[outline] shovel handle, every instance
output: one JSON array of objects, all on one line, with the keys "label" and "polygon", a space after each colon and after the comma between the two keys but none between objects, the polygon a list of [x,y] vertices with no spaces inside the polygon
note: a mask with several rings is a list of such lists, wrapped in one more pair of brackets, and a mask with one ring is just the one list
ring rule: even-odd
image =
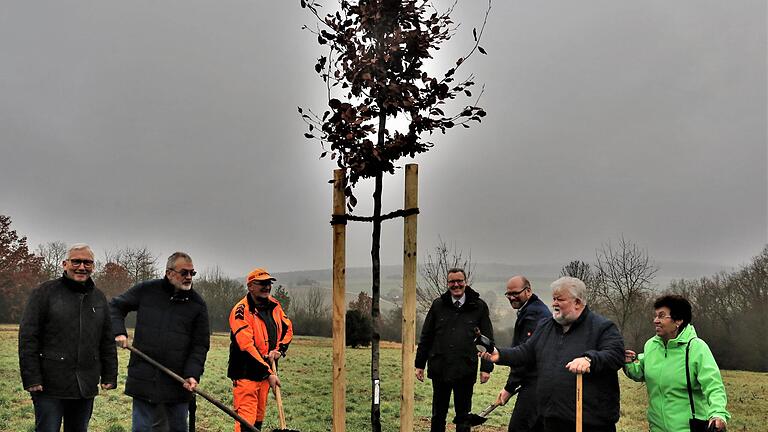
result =
[{"label": "shovel handle", "polygon": [[[205,392],[197,388],[192,391],[201,396],[226,413],[234,419],[240,422],[241,426],[251,432],[262,432],[228,407]],[[150,357],[138,349],[130,345],[124,347],[141,358],[182,384],[187,384],[186,380],[174,372]]]},{"label": "shovel handle", "polygon": [[[286,429],[286,424],[281,394],[280,386],[274,386],[274,393],[278,410],[279,419],[280,425],[280,429]],[[277,371],[274,359],[271,359],[271,367],[277,377]]]},{"label": "shovel handle", "polygon": [[479,415],[482,417],[486,417],[494,410],[500,405],[493,403],[484,409]]},{"label": "shovel handle", "polygon": [[583,420],[582,416],[583,398],[583,374],[577,374],[576,379],[576,432],[582,432],[582,424]]}]

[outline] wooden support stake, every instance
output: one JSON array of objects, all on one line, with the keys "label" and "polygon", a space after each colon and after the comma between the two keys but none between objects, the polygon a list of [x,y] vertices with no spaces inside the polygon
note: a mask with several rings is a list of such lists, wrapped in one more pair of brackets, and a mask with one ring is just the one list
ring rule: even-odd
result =
[{"label": "wooden support stake", "polygon": [[[410,432],[414,430],[414,378],[416,315],[416,283],[417,261],[417,214],[404,217],[403,289],[402,326],[402,372],[400,418],[400,432]],[[407,164],[405,168],[405,188],[404,209],[418,208],[418,164]]]},{"label": "wooden support stake", "polygon": [[[345,289],[345,243],[346,225],[336,223],[333,227],[333,310],[333,323],[332,334],[333,338],[332,377],[332,432],[345,432],[345,396],[346,386],[345,355],[345,310],[346,306]],[[346,214],[345,203],[345,171],[337,168],[334,172],[333,205],[333,215],[342,215]]]}]

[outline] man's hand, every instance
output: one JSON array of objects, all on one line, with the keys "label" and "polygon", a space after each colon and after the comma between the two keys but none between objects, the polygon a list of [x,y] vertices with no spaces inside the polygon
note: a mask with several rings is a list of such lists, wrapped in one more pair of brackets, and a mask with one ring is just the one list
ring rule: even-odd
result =
[{"label": "man's hand", "polygon": [[726,429],[726,422],[722,419],[718,417],[712,417],[709,421],[709,425],[711,425],[714,423],[715,427],[717,431],[725,431]]},{"label": "man's hand", "polygon": [[424,380],[424,369],[418,368],[416,368],[415,375],[417,380],[418,380],[421,382],[425,381]]},{"label": "man's hand", "polygon": [[572,373],[576,374],[580,374],[589,373],[591,364],[589,360],[585,357],[578,357],[571,361],[572,362],[567,363],[565,367]]},{"label": "man's hand", "polygon": [[278,350],[273,350],[268,353],[267,358],[273,361],[276,360],[278,360],[281,356],[282,358],[282,353]]},{"label": "man's hand", "polygon": [[494,349],[493,353],[483,352],[485,353],[478,353],[478,356],[484,360],[494,362],[492,363],[496,363],[500,360],[500,355],[498,349],[494,348]]},{"label": "man's hand", "polygon": [[128,345],[128,339],[126,335],[117,335],[119,336],[115,336],[115,341],[117,346],[121,348],[126,348]]},{"label": "man's hand", "polygon": [[502,389],[496,399],[495,404],[500,406],[504,406],[508,402],[512,395],[512,394],[505,389]]},{"label": "man's hand", "polygon": [[31,393],[36,392],[42,392],[43,390],[43,386],[40,384],[36,385],[34,385],[27,388],[25,390]]},{"label": "man's hand", "polygon": [[104,390],[108,390],[113,389],[116,387],[115,384],[111,383],[101,383],[101,388]]},{"label": "man's hand", "polygon": [[490,378],[490,373],[481,371],[480,374],[480,382],[481,384],[485,384]]},{"label": "man's hand", "polygon": [[637,361],[637,353],[633,351],[628,349],[626,350],[625,351],[625,356],[624,363],[633,363],[636,359]]},{"label": "man's hand", "polygon": [[182,386],[189,391],[194,391],[198,384],[198,383],[195,378],[191,377],[189,377],[185,379],[186,383]]},{"label": "man's hand", "polygon": [[272,374],[273,375],[269,375],[268,380],[267,378],[270,388],[274,391],[276,388],[281,386],[280,378],[276,375]]}]

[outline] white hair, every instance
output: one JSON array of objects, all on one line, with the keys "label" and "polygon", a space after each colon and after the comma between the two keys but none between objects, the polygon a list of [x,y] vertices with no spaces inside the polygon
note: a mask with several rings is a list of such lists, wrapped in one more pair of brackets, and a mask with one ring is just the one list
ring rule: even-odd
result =
[{"label": "white hair", "polygon": [[93,251],[89,245],[85,243],[75,243],[68,248],[67,255],[67,259],[69,259],[74,251],[78,251],[83,250],[87,251],[91,256],[91,257],[95,257],[95,255]]},{"label": "white hair", "polygon": [[573,298],[581,300],[581,304],[587,305],[586,296],[586,285],[579,278],[565,276],[556,280],[550,285],[554,293],[555,291],[567,290],[571,294]]}]

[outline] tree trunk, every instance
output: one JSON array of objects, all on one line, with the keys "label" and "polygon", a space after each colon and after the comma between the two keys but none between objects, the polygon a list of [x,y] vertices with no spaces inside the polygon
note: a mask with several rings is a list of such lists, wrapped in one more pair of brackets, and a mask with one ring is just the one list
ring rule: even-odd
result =
[{"label": "tree trunk", "polygon": [[373,195],[374,201],[374,215],[371,253],[372,261],[372,301],[371,316],[372,320],[371,359],[372,398],[371,417],[372,432],[381,432],[380,407],[380,376],[379,371],[380,343],[380,251],[381,221],[377,218],[381,215],[382,178],[382,174],[377,174],[375,181],[375,190]]},{"label": "tree trunk", "polygon": [[[372,399],[371,412],[371,420],[372,432],[381,432],[380,405],[380,376],[379,369],[380,347],[380,256],[381,221],[380,219],[382,204],[383,173],[378,173],[375,179],[375,189],[373,195],[374,206],[373,213],[372,247],[371,251],[372,263],[372,301],[371,316],[372,320],[371,359]],[[378,137],[378,147],[383,146],[385,137],[384,132],[386,124],[386,115],[381,102],[380,105]]]}]

